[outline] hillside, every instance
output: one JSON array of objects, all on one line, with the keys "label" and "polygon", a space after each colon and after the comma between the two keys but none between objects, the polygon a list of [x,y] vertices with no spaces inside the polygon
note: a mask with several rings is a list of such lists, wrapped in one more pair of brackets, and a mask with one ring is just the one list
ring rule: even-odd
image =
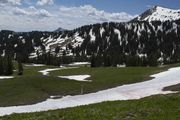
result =
[{"label": "hillside", "polygon": [[[0,31],[0,51],[1,55],[10,54],[21,53],[24,58],[24,62],[30,62],[50,64],[57,65],[62,64],[66,64],[70,62],[77,61],[89,61],[93,59],[98,63],[94,63],[94,66],[116,66],[119,64],[125,64],[128,66],[148,66],[146,65],[155,66],[159,64],[175,63],[180,61],[180,20],[170,21],[169,17],[167,21],[162,22],[160,21],[149,21],[150,16],[137,21],[134,20],[130,22],[124,23],[114,23],[114,22],[98,24],[88,25],[69,31],[59,32],[37,32],[39,31],[17,33],[12,31]],[[161,9],[163,14],[171,9],[166,9],[159,7],[155,7],[150,10],[153,14]],[[172,16],[176,16],[179,12],[172,11],[167,15]],[[59,58],[63,56],[67,56],[63,58]],[[50,58],[54,58],[52,62]],[[147,21],[140,21],[142,20],[149,20]],[[57,58],[56,62],[54,60]],[[99,61],[95,60],[98,59]]]}]

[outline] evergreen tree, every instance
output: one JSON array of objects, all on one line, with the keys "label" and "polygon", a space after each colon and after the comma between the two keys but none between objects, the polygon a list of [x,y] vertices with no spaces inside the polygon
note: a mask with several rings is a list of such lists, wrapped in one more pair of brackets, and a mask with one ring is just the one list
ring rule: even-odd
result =
[{"label": "evergreen tree", "polygon": [[12,75],[13,73],[13,67],[12,60],[10,56],[11,55],[6,55],[3,60],[3,74],[6,75]]},{"label": "evergreen tree", "polygon": [[4,73],[3,63],[3,59],[0,55],[0,75],[3,75]]},{"label": "evergreen tree", "polygon": [[13,66],[12,59],[10,55],[7,56],[8,66],[8,75],[12,75],[13,73]]},{"label": "evergreen tree", "polygon": [[6,55],[3,59],[3,75],[8,75],[8,61]]},{"label": "evergreen tree", "polygon": [[17,54],[17,58],[18,66],[18,75],[23,75],[23,70],[22,59],[22,55],[21,54]]},{"label": "evergreen tree", "polygon": [[91,60],[91,67],[96,67],[95,61],[96,63],[95,58],[95,57],[96,56],[92,55]]},{"label": "evergreen tree", "polygon": [[151,54],[148,58],[148,65],[151,66],[157,66],[158,64],[157,58],[156,54]]},{"label": "evergreen tree", "polygon": [[18,64],[18,75],[23,75],[23,69],[22,62],[19,61]]},{"label": "evergreen tree", "polygon": [[104,55],[103,59],[104,61],[104,67],[108,67],[111,66],[110,60],[110,56],[108,55]]}]

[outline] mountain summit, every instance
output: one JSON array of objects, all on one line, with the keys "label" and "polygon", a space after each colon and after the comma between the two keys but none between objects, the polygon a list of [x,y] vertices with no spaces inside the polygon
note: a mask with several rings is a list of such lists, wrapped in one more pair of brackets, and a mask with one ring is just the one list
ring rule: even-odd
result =
[{"label": "mountain summit", "polygon": [[63,32],[68,30],[60,27],[53,32]]},{"label": "mountain summit", "polygon": [[135,21],[150,21],[148,22],[155,21],[162,21],[160,22],[167,21],[172,21],[180,19],[180,9],[176,10],[162,7],[158,6],[155,6],[150,9],[146,11],[134,19],[132,20]]}]

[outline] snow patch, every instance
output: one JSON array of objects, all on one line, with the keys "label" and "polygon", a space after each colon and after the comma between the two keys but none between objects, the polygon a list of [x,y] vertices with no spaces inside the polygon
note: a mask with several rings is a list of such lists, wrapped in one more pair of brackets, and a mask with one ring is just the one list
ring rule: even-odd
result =
[{"label": "snow patch", "polygon": [[24,66],[31,67],[40,67],[45,66],[47,65],[41,64],[27,64]]},{"label": "snow patch", "polygon": [[119,68],[123,68],[127,66],[124,64],[118,64],[117,67]]},{"label": "snow patch", "polygon": [[22,43],[25,44],[26,43],[25,39],[22,39]]},{"label": "snow patch", "polygon": [[114,32],[118,35],[118,39],[120,42],[120,47],[122,45],[121,36],[120,30],[116,29],[114,29]]},{"label": "snow patch", "polygon": [[93,43],[96,39],[96,37],[93,33],[93,30],[91,29],[89,34],[91,38],[91,40]]},{"label": "snow patch", "polygon": [[22,113],[37,112],[65,108],[74,107],[82,105],[86,105],[103,102],[106,101],[125,100],[129,100],[138,99],[146,97],[153,95],[174,93],[175,92],[161,90],[165,87],[173,85],[180,83],[180,76],[179,71],[180,73],[180,67],[176,67],[164,72],[153,75],[150,76],[152,77],[156,77],[153,79],[148,81],[132,84],[125,85],[105,90],[100,91],[98,92],[81,95],[70,96],[66,96],[58,99],[47,99],[46,101],[42,102],[32,105],[17,106],[5,107],[0,107],[0,116],[9,115],[15,113]]},{"label": "snow patch", "polygon": [[105,31],[105,29],[103,27],[100,29],[100,32],[101,38],[102,36]]},{"label": "snow patch", "polygon": [[0,79],[11,79],[15,77],[12,76],[0,76]]},{"label": "snow patch", "polygon": [[88,62],[74,62],[68,65],[71,66],[75,66],[86,65],[90,65],[90,63]]},{"label": "snow patch", "polygon": [[45,76],[48,76],[49,74],[49,72],[54,71],[61,70],[61,68],[55,68],[53,69],[47,69],[39,71],[41,73]]},{"label": "snow patch", "polygon": [[[74,42],[73,47],[76,47],[81,46],[82,42],[83,44],[84,39],[78,35],[80,34],[78,33],[76,33],[74,37],[75,37],[74,40],[75,44]],[[76,42],[75,43],[75,41],[76,41]]]},{"label": "snow patch", "polygon": [[67,69],[71,69],[76,68],[78,67],[63,67],[59,68],[55,68],[47,69],[39,71],[41,73],[45,76],[48,76],[49,74],[49,72],[60,70]]},{"label": "snow patch", "polygon": [[90,75],[73,75],[71,76],[58,76],[58,77],[72,80],[79,81],[87,82],[91,82],[91,80],[84,80],[90,77]]}]

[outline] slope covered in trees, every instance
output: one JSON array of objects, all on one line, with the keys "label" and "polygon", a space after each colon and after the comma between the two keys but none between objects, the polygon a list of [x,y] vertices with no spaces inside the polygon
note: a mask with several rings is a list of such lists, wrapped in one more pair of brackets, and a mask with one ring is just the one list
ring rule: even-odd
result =
[{"label": "slope covered in trees", "polygon": [[32,62],[49,64],[58,65],[63,64],[67,64],[74,61],[91,61],[93,66],[116,66],[119,64],[125,64],[128,66],[155,66],[161,64],[175,63],[180,61],[180,20],[174,21],[168,21],[162,22],[158,21],[150,22],[140,21],[125,23],[108,23],[89,25],[78,28],[70,31],[58,32],[34,32],[18,33],[10,31],[0,31],[0,53],[3,54],[8,53],[9,50],[13,55],[20,52],[23,57],[22,60],[24,62]]}]

